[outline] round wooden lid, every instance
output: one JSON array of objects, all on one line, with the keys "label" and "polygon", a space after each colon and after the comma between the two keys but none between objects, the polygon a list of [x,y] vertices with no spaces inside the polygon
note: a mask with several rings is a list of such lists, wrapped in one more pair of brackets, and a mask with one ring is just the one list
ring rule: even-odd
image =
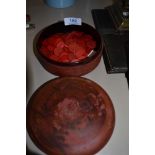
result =
[{"label": "round wooden lid", "polygon": [[106,92],[97,84],[94,82],[85,78],[79,77],[62,77],[49,81],[41,86],[32,96],[27,106],[27,130],[30,136],[33,141],[41,150],[49,155],[90,155],[94,154],[100,150],[107,143],[111,136],[114,128],[115,118],[114,108],[110,99]]}]

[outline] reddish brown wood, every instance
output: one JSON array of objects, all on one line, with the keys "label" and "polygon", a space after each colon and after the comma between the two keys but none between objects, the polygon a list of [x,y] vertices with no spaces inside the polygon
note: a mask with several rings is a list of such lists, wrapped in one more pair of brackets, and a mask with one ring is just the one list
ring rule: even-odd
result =
[{"label": "reddish brown wood", "polygon": [[112,134],[114,128],[115,118],[114,109],[111,101],[108,95],[99,85],[94,82],[84,78],[78,77],[63,77],[61,78],[57,78],[48,82],[44,84],[34,93],[29,102],[27,106],[27,129],[30,136],[35,144],[43,151],[49,155],[92,155],[99,151],[102,147],[103,148],[110,138]]},{"label": "reddish brown wood", "polygon": [[[98,32],[91,26],[83,22],[81,26],[73,25],[69,26],[65,26],[63,22],[59,22],[54,24],[53,24],[45,28],[41,31],[38,34],[34,40],[34,52],[41,65],[49,72],[56,75],[61,76],[79,76],[84,75],[90,72],[94,69],[96,68],[100,61],[102,54],[102,53],[104,50],[102,40]],[[96,48],[94,49],[95,53],[90,56],[78,62],[66,63],[55,61],[53,59],[53,61],[44,56],[40,51],[40,48],[42,44],[43,40],[44,40],[54,34],[61,33],[71,32],[74,31],[79,31],[83,32],[92,36],[96,43]]]}]

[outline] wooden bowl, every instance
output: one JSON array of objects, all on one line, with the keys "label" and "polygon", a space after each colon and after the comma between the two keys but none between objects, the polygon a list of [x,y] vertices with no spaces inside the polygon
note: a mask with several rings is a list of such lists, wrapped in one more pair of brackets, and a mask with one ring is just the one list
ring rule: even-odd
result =
[{"label": "wooden bowl", "polygon": [[[61,76],[79,76],[84,75],[90,72],[94,69],[96,68],[100,61],[102,53],[103,47],[102,41],[100,36],[98,32],[91,26],[83,22],[81,26],[77,25],[72,25],[66,26],[65,27],[64,22],[59,22],[54,24],[53,24],[45,28],[39,32],[34,41],[34,52],[39,61],[44,68],[49,72],[56,75]],[[64,63],[56,61],[49,59],[43,55],[40,51],[40,49],[42,41],[54,34],[71,32],[74,31],[80,31],[85,33],[91,35],[96,42],[96,47],[94,50],[93,54],[78,62],[74,62]]]},{"label": "wooden bowl", "polygon": [[94,82],[85,78],[79,77],[61,77],[47,82],[40,87],[32,96],[27,106],[27,130],[31,138],[36,145],[44,152],[49,155],[92,155],[96,153],[106,145],[110,138],[112,134],[114,128],[115,120],[115,114],[113,105],[111,100],[105,90],[98,85]]}]

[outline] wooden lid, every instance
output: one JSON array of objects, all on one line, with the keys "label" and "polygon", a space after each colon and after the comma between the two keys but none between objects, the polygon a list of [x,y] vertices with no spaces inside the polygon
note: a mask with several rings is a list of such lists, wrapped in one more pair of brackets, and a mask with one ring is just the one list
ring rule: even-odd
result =
[{"label": "wooden lid", "polygon": [[61,78],[57,78],[46,83],[41,86],[32,96],[27,106],[27,129],[30,136],[33,141],[41,150],[49,155],[90,155],[94,154],[100,150],[107,143],[111,136],[114,128],[115,118],[114,109],[111,101],[107,94],[99,85],[92,81],[84,78],[78,77],[63,77]]}]

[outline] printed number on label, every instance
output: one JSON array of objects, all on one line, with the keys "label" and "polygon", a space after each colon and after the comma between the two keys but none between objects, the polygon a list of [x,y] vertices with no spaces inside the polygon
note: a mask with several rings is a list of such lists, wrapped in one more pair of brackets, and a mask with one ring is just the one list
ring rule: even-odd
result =
[{"label": "printed number on label", "polygon": [[68,18],[64,18],[64,21],[65,25],[81,25],[81,18],[78,18],[70,17]]}]

